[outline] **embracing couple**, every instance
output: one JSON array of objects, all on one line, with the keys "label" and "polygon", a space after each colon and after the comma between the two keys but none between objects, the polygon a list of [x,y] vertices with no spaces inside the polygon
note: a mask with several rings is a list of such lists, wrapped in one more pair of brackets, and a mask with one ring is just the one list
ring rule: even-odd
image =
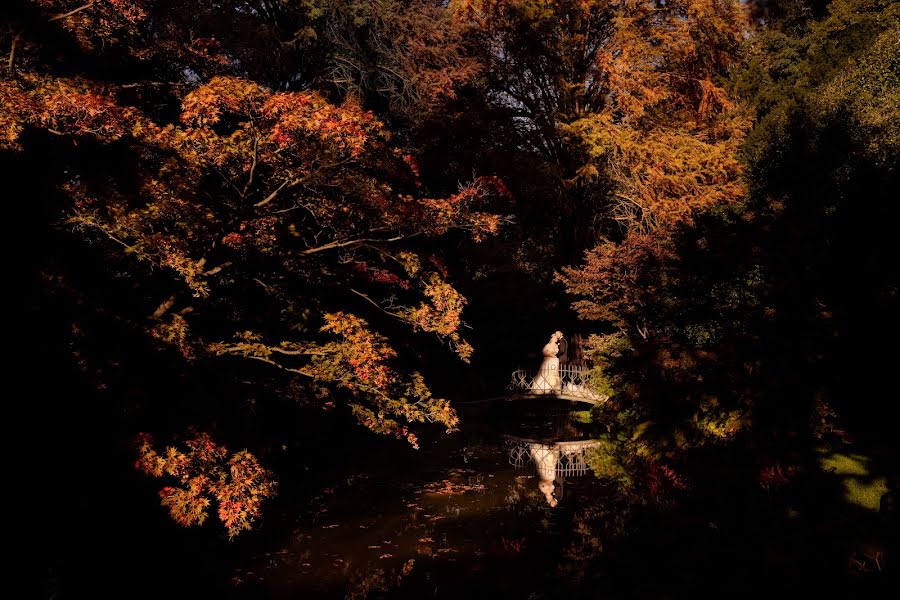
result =
[{"label": "embracing couple", "polygon": [[534,381],[533,390],[541,392],[552,392],[561,389],[560,364],[567,363],[567,343],[561,331],[556,331],[551,336],[549,342],[542,348],[543,361]]}]

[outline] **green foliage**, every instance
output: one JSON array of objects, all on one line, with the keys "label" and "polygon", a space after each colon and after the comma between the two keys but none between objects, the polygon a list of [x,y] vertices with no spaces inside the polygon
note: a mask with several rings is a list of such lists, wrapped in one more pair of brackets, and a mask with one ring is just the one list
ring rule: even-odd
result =
[{"label": "green foliage", "polygon": [[628,492],[634,484],[632,476],[633,471],[628,466],[629,459],[618,443],[601,437],[596,446],[590,448],[585,455],[585,459],[597,477],[608,479],[624,491]]},{"label": "green foliage", "polygon": [[818,463],[822,471],[838,478],[844,491],[844,499],[850,503],[872,511],[879,511],[881,506],[881,498],[888,490],[886,477],[873,475],[870,463],[872,459],[856,453],[831,451],[820,449]]},{"label": "green foliage", "polygon": [[[746,415],[742,410],[738,409],[727,410],[722,408],[713,397],[702,402],[693,417],[692,422],[695,430],[703,438],[718,442],[728,441],[739,431],[746,426]],[[702,445],[695,441],[692,445]]]},{"label": "green foliage", "polygon": [[592,361],[591,382],[596,392],[611,398],[621,391],[624,382],[619,371],[618,366],[631,349],[631,344],[624,332],[618,332],[613,334],[603,335],[592,335],[585,342],[585,354]]},{"label": "green foliage", "polygon": [[593,422],[593,416],[590,410],[582,410],[580,411],[572,411],[570,414],[570,418],[580,423],[588,424]]},{"label": "green foliage", "polygon": [[[882,0],[835,0],[818,21],[810,10],[756,26],[719,80],[731,104],[752,108],[757,122],[743,144],[722,150],[745,165],[728,201],[715,201],[687,216],[676,226],[635,227],[622,242],[614,238],[587,253],[584,267],[563,270],[562,280],[577,299],[574,306],[582,318],[619,329],[619,334],[591,337],[589,354],[602,371],[597,381],[608,381],[618,407],[635,411],[618,419],[600,415],[634,461],[624,463],[636,469],[643,460],[681,464],[702,447],[736,448],[738,442],[789,447],[818,417],[823,396],[849,409],[852,402],[839,400],[856,382],[874,390],[872,361],[892,369],[880,353],[857,355],[863,348],[875,347],[878,336],[895,337],[899,282],[889,259],[898,205],[894,199],[900,158],[900,85],[900,5]],[[674,172],[654,180],[650,174],[638,183],[645,192],[661,184],[657,199],[681,182]],[[653,140],[644,138],[636,165],[652,164]],[[583,128],[600,156],[610,144],[607,137]],[[666,130],[671,152],[678,154],[677,132]],[[672,127],[698,124],[679,112]],[[869,410],[880,411],[874,392]],[[674,157],[660,152],[668,165]],[[723,191],[722,180],[712,186]]]},{"label": "green foliage", "polygon": [[[803,37],[793,37],[777,29],[764,31],[752,39],[747,48],[747,69],[735,80],[739,89],[753,100],[761,115],[760,123],[749,138],[746,150],[750,163],[756,171],[752,179],[765,186],[767,170],[790,159],[792,132],[799,126],[804,128],[813,146],[833,143],[825,135],[829,128],[840,126],[852,145],[845,159],[846,167],[853,169],[855,155],[886,169],[897,160],[900,143],[896,134],[900,126],[900,71],[897,42],[900,32],[900,7],[888,0],[837,0],[831,3],[828,16],[820,22],[811,24]],[[830,182],[837,186],[846,185],[848,173],[844,172],[840,179]]]}]

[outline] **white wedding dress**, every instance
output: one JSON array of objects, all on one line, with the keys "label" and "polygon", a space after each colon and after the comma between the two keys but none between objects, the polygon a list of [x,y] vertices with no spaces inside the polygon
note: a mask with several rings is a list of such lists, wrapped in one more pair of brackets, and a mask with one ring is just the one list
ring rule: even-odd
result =
[{"label": "white wedding dress", "polygon": [[539,393],[550,393],[560,391],[559,359],[557,357],[559,350],[558,343],[551,340],[542,348],[543,361],[535,377],[532,387],[532,391]]}]

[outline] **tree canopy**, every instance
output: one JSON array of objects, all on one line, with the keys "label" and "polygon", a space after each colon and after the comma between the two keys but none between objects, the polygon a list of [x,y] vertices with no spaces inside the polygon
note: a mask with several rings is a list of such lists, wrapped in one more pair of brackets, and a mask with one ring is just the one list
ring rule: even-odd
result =
[{"label": "tree canopy", "polygon": [[[694,488],[716,489],[709,463],[738,464],[768,490],[817,460],[814,452],[839,432],[838,416],[865,422],[893,368],[894,354],[873,350],[897,333],[898,278],[892,262],[900,147],[900,5],[889,0],[780,1],[692,0],[224,0],[24,0],[9,7],[0,30],[0,150],[13,209],[9,223],[26,233],[32,344],[43,363],[60,367],[90,399],[83,413],[59,401],[56,409],[127,448],[129,468],[166,481],[159,498],[180,525],[201,525],[214,510],[231,538],[254,527],[277,491],[278,462],[298,421],[321,438],[344,440],[368,429],[411,451],[431,436],[461,427],[452,399],[501,389],[494,368],[513,369],[513,355],[544,322],[583,334],[585,355],[608,402],[590,414],[607,431],[591,466],[631,503],[665,503]],[[74,432],[54,448],[65,453]]]}]

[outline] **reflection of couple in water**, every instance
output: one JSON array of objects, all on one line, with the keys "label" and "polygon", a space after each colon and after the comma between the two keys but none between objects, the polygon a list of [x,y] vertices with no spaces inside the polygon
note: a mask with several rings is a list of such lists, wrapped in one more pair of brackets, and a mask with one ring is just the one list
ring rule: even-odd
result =
[{"label": "reflection of couple in water", "polygon": [[542,349],[543,360],[533,384],[533,390],[547,392],[561,390],[562,383],[560,375],[560,365],[567,362],[567,351],[568,345],[561,331],[556,331],[551,336],[549,341]]},{"label": "reflection of couple in water", "polygon": [[600,441],[593,439],[577,439],[556,441],[505,436],[510,447],[509,452],[509,462],[518,469],[529,463],[533,464],[538,482],[537,486],[550,507],[556,507],[561,498],[563,485],[566,477],[584,475],[590,472],[586,455],[588,450],[598,445]]},{"label": "reflection of couple in water", "polygon": [[537,469],[538,481],[538,488],[543,494],[549,506],[555,508],[558,503],[558,499],[555,489],[555,481],[557,478],[557,466],[560,454],[551,447],[541,443],[529,443],[531,457]]}]

